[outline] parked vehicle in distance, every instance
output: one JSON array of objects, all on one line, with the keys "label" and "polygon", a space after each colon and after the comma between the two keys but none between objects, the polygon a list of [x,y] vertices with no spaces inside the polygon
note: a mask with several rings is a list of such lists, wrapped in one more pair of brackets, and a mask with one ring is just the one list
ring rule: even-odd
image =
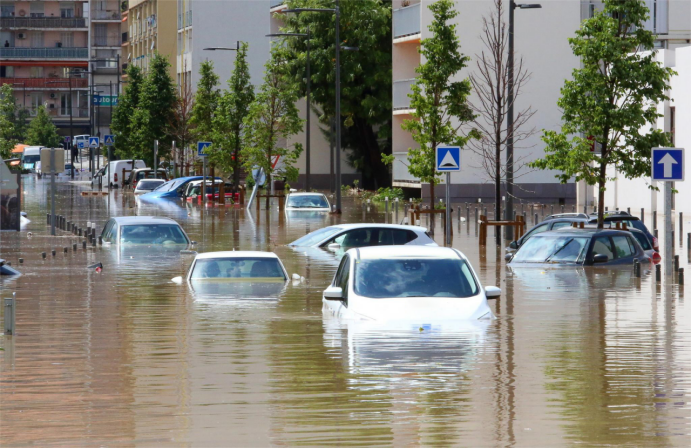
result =
[{"label": "parked vehicle in distance", "polygon": [[437,246],[424,227],[392,224],[365,224],[341,224],[318,229],[292,242],[288,246],[301,247],[321,247],[335,250],[342,248],[353,248],[371,246],[418,245]]},{"label": "parked vehicle in distance", "polygon": [[539,233],[524,243],[514,254],[509,256],[510,265],[514,266],[523,265],[581,265],[587,266],[596,264],[609,266],[614,265],[631,265],[636,258],[642,263],[647,263],[651,261],[633,235],[628,231],[588,228],[564,228],[559,230],[555,230]]},{"label": "parked vehicle in distance", "polygon": [[201,281],[238,281],[252,279],[259,281],[278,281],[283,282],[288,280],[289,276],[278,256],[272,252],[250,251],[222,251],[202,253],[196,256],[190,267],[187,276],[188,282]]},{"label": "parked vehicle in distance", "polygon": [[88,147],[88,143],[89,135],[84,134],[86,135],[78,135],[74,136],[74,147],[78,148],[79,150],[79,142],[83,142],[83,149],[87,149]]},{"label": "parked vehicle in distance", "polygon": [[343,257],[331,284],[323,293],[323,309],[339,317],[346,318],[384,321],[395,320],[415,320],[421,324],[428,323],[432,320],[449,320],[494,318],[486,299],[498,298],[501,292],[499,288],[492,286],[484,288],[480,286],[477,275],[464,255],[456,249],[439,247],[406,247],[398,246],[389,248],[372,247],[348,250]]},{"label": "parked vehicle in distance", "polygon": [[116,245],[142,245],[151,246],[155,245],[166,246],[172,246],[177,245],[188,246],[192,243],[186,233],[178,223],[172,219],[163,217],[154,217],[132,216],[130,217],[115,217],[108,220],[102,232],[101,236],[104,243],[108,243]]},{"label": "parked vehicle in distance", "polygon": [[139,196],[144,200],[169,199],[182,198],[187,186],[190,182],[202,179],[202,176],[189,176],[187,177],[183,177],[172,179],[161,185],[153,191]]},{"label": "parked vehicle in distance", "polygon": [[21,163],[22,169],[27,170],[31,172],[36,172],[36,163],[40,162],[40,152],[43,146],[28,146],[25,147],[21,157]]},{"label": "parked vehicle in distance", "polygon": [[[219,198],[220,190],[220,185],[224,183],[224,196],[227,201],[239,202],[239,193],[233,193],[233,184],[229,182],[226,182],[218,178],[214,180],[212,186],[212,179],[207,177],[206,194],[207,200],[211,201]],[[189,183],[188,184],[182,197],[188,201],[195,199],[201,200],[202,180],[196,180]]]},{"label": "parked vehicle in distance", "polygon": [[323,194],[310,192],[301,193],[295,192],[297,193],[290,193],[286,198],[285,207],[286,211],[332,211],[327,197]]},{"label": "parked vehicle in distance", "polygon": [[[117,161],[112,161],[107,164],[97,172],[94,175],[93,182],[98,184],[98,179],[103,178],[102,183],[108,185],[113,188],[117,188],[123,184],[123,170],[124,168],[126,177],[133,168],[133,160],[119,160]],[[134,160],[134,169],[142,168],[146,168],[146,163],[142,160]]]},{"label": "parked vehicle in distance", "polygon": [[162,179],[167,182],[168,178],[168,172],[163,168],[159,168],[156,177],[153,168],[136,168],[130,172],[128,177],[125,181],[124,186],[129,186],[131,185],[134,189],[136,186],[138,181],[142,179]]},{"label": "parked vehicle in distance", "polygon": [[167,181],[163,179],[141,179],[136,185],[134,190],[134,194],[137,195],[147,193],[152,191]]},{"label": "parked vehicle in distance", "polygon": [[[631,215],[625,211],[609,211],[604,213],[604,224],[611,223],[613,224],[618,222],[622,223],[626,223],[629,228],[633,227],[645,233],[647,236],[654,250],[659,251],[659,246],[658,239],[651,233],[643,222],[637,217]],[[591,214],[590,217],[589,223],[593,224],[597,224],[598,220],[598,214]]]},{"label": "parked vehicle in distance", "polygon": [[533,236],[543,232],[572,226],[572,223],[583,223],[585,224],[589,222],[589,217],[584,214],[555,214],[547,217],[541,222],[530,229],[521,237],[517,240],[511,242],[506,249],[507,252],[512,252],[516,250]]},{"label": "parked vehicle in distance", "polygon": [[633,228],[629,228],[628,230],[641,246],[645,253],[651,260],[655,264],[660,263],[661,257],[658,251],[654,250],[649,239],[646,234],[638,229]]}]

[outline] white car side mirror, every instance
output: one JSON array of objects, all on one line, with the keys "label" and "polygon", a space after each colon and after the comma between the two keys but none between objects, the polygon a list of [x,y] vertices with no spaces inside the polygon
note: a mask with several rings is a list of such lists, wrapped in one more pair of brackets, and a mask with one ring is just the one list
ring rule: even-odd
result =
[{"label": "white car side mirror", "polygon": [[179,276],[171,279],[172,282],[176,284],[182,284],[183,282],[183,278]]},{"label": "white car side mirror", "polygon": [[341,245],[338,243],[331,243],[326,247],[330,250],[335,251],[341,248]]},{"label": "white car side mirror", "polygon": [[325,290],[323,294],[325,299],[330,300],[343,300],[343,292],[341,287],[330,286]]},{"label": "white car side mirror", "polygon": [[497,287],[493,286],[486,286],[485,288],[486,298],[489,299],[496,299],[500,297],[501,295],[501,289]]}]

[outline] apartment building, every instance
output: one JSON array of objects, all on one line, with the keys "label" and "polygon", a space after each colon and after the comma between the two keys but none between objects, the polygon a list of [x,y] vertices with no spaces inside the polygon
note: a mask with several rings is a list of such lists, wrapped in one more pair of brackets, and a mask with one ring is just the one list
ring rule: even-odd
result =
[{"label": "apartment building", "polygon": [[[579,67],[579,59],[572,54],[568,41],[582,21],[604,6],[602,2],[583,0],[538,0],[542,7],[538,9],[515,9],[515,58],[523,58],[524,66],[531,74],[531,78],[516,101],[515,110],[522,110],[530,105],[536,112],[527,126],[536,128],[538,132],[520,144],[515,145],[515,160],[526,162],[542,157],[544,151],[540,129],[559,130],[561,123],[561,113],[557,106],[564,80],[571,77],[572,70]],[[433,17],[428,7],[432,0],[394,0],[393,5],[393,150],[395,158],[391,180],[395,186],[420,189],[422,183],[407,172],[407,149],[416,145],[409,133],[401,129],[402,122],[413,117],[408,96],[416,74],[415,69],[422,62],[418,49],[421,39],[432,36],[428,29]],[[540,200],[571,203],[591,204],[594,196],[593,187],[572,183],[561,185],[554,177],[556,173],[548,171],[533,171],[524,166],[516,170],[515,179],[522,188],[515,188],[515,194],[524,200]],[[685,0],[645,0],[652,13],[646,27],[658,34],[657,48],[673,48],[690,44],[690,2]],[[459,79],[467,77],[476,69],[475,63],[483,48],[480,37],[482,32],[482,17],[491,13],[494,3],[490,0],[457,1],[459,14],[455,19],[462,52],[472,58],[469,66],[459,74]],[[451,191],[453,199],[462,201],[493,200],[494,187],[483,169],[480,157],[468,149],[462,152],[462,171],[451,175]],[[437,194],[443,194],[444,185],[440,185]],[[422,187],[421,194],[426,197],[428,189]]]},{"label": "apartment building", "polygon": [[166,56],[171,64],[169,72],[172,78],[176,79],[176,11],[175,2],[170,0],[129,0],[128,10],[123,19],[123,25],[121,29],[123,44],[122,48],[124,64],[133,64],[140,67],[146,71],[153,56],[157,52],[161,55]]}]

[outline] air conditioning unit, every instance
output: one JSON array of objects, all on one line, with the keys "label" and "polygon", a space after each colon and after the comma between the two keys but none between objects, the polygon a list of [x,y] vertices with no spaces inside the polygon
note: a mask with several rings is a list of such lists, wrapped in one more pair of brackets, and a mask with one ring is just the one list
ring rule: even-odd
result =
[{"label": "air conditioning unit", "polygon": [[[56,93],[50,93],[50,98],[52,98],[52,99],[56,98]],[[52,108],[52,105],[51,106]]]},{"label": "air conditioning unit", "polygon": [[18,39],[26,39],[26,34],[24,33],[18,33],[17,36]]}]

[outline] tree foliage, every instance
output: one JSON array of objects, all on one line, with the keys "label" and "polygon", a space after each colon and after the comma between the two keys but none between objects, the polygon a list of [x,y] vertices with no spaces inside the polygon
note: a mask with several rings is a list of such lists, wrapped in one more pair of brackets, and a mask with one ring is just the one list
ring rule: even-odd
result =
[{"label": "tree foliage", "polygon": [[114,150],[116,155],[121,158],[132,158],[140,153],[134,153],[131,138],[132,121],[135,111],[139,104],[139,100],[143,82],[143,75],[141,69],[134,65],[130,64],[126,71],[128,82],[124,90],[123,94],[119,96],[118,103],[113,112],[113,117],[111,125],[112,132],[115,136]]},{"label": "tree foliage", "polygon": [[298,89],[296,84],[288,74],[286,60],[288,53],[281,48],[273,47],[269,61],[265,64],[265,72],[264,81],[251,104],[244,124],[247,137],[241,150],[242,163],[248,171],[255,167],[261,167],[270,179],[274,170],[272,166],[272,157],[281,156],[284,176],[293,182],[298,176],[298,170],[294,165],[303,148],[300,143],[288,144],[289,138],[302,130],[303,120],[299,118],[296,103],[298,96]]},{"label": "tree foliage", "polygon": [[[391,181],[388,170],[382,161],[382,154],[391,154],[392,86],[391,2],[384,0],[340,0],[340,37],[342,46],[357,47],[358,51],[342,50],[340,58],[341,81],[342,146],[349,151],[348,162],[361,173],[365,188],[375,188],[389,185]],[[330,126],[329,121],[335,114],[335,36],[334,15],[325,13],[303,13],[295,15],[287,14],[281,16],[287,25],[282,31],[306,33],[308,24],[310,28],[311,100],[321,110],[320,123]],[[291,75],[299,84],[302,97],[306,88],[306,39],[302,38],[285,39],[285,44],[292,54],[288,61]],[[288,8],[334,8],[334,3],[329,0],[287,0]]]},{"label": "tree foliage", "polygon": [[15,123],[16,105],[11,84],[3,84],[0,88],[0,157],[5,158],[9,158],[14,147],[18,142],[15,135]]},{"label": "tree foliage", "polygon": [[220,93],[217,87],[219,83],[219,77],[214,71],[213,61],[203,61],[200,65],[200,78],[194,98],[194,103],[192,110],[191,122],[194,127],[194,137],[199,141],[210,141],[213,136],[213,120],[219,101]]},{"label": "tree foliage", "polygon": [[172,141],[175,141],[177,146],[178,166],[182,168],[185,163],[186,148],[190,145],[194,138],[195,124],[193,120],[194,102],[195,97],[192,93],[191,88],[189,83],[183,82],[179,87],[174,103],[173,112],[170,118],[167,135],[171,137]]},{"label": "tree foliage", "polygon": [[61,143],[61,138],[57,132],[57,129],[48,114],[44,105],[41,105],[37,111],[37,115],[32,119],[27,132],[27,139],[26,143],[30,145],[42,146],[51,147],[49,148],[59,147]]},{"label": "tree foliage", "polygon": [[[641,0],[606,0],[604,10],[583,22],[575,37],[568,39],[573,53],[580,58],[582,67],[573,70],[572,79],[565,81],[558,104],[562,111],[562,127],[559,132],[544,130],[542,139],[546,144],[546,156],[531,163],[537,168],[561,170],[556,176],[563,184],[573,178],[577,181],[584,180],[588,185],[599,185],[598,214],[598,226],[603,227],[604,202],[607,166],[614,165],[628,179],[637,178],[650,173],[651,147],[669,145],[669,138],[662,130],[654,129],[642,130],[653,124],[660,115],[656,104],[668,99],[666,93],[673,70],[659,64],[653,51],[654,35],[643,26],[649,15],[649,11]],[[591,151],[593,139],[601,145],[601,155]]]},{"label": "tree foliage", "polygon": [[213,121],[213,147],[211,153],[210,160],[226,172],[233,172],[234,186],[238,187],[240,179],[241,163],[241,148],[246,147],[248,135],[246,128],[245,120],[248,115],[250,107],[255,98],[254,88],[252,84],[247,60],[248,44],[243,42],[240,46],[235,59],[234,69],[228,81],[227,88],[222,94],[218,101],[218,106]]},{"label": "tree foliage", "polygon": [[[429,26],[432,37],[423,39],[419,50],[425,61],[416,68],[417,76],[410,95],[414,119],[405,120],[402,129],[411,132],[413,139],[420,147],[408,149],[409,172],[423,182],[430,184],[430,203],[432,208],[435,203],[434,185],[440,182],[439,175],[436,171],[435,148],[441,144],[446,144],[464,147],[471,138],[479,138],[479,132],[473,129],[466,136],[459,131],[461,127],[475,118],[467,99],[471,92],[471,82],[467,79],[452,81],[466,65],[470,58],[460,53],[460,46],[456,33],[456,25],[447,23],[458,14],[452,0],[439,0],[429,6],[434,18]],[[391,157],[385,159],[391,161]]]},{"label": "tree foliage", "polygon": [[151,60],[149,67],[141,87],[138,105],[133,115],[130,130],[131,157],[151,160],[153,165],[153,155],[154,141],[159,140],[158,153],[159,158],[167,156],[170,150],[171,144],[169,125],[173,120],[176,97],[176,92],[173,81],[169,73],[170,64],[166,58],[156,53]]}]

